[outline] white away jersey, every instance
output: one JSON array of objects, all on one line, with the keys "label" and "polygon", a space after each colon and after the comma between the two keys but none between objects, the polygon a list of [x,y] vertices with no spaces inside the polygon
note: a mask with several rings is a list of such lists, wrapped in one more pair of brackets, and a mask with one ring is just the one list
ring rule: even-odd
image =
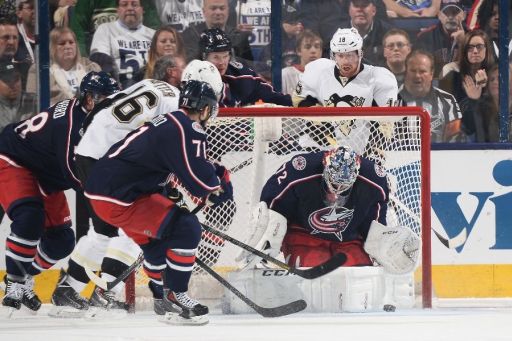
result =
[{"label": "white away jersey", "polygon": [[191,24],[204,22],[202,7],[203,7],[203,0],[156,0],[155,3],[156,9],[160,16],[160,20],[162,24],[171,25],[180,32],[184,31]]},{"label": "white away jersey", "polygon": [[395,77],[390,71],[385,68],[362,64],[362,69],[355,77],[351,79],[343,86],[335,76],[338,71],[333,60],[321,58],[307,64],[295,91],[295,96],[303,98],[310,96],[318,100],[322,106],[351,107],[378,106],[394,106],[397,100],[398,90],[397,82]]},{"label": "white away jersey", "polygon": [[122,84],[133,77],[134,74],[147,63],[148,53],[155,30],[142,25],[136,30],[130,30],[122,25],[119,20],[112,22],[100,24],[93,37],[91,45],[90,54],[97,53],[103,53],[109,55],[114,59],[119,72],[119,79]]},{"label": "white away jersey", "polygon": [[75,150],[75,154],[98,159],[102,157],[112,145],[122,139],[129,133],[159,114],[163,114],[177,110],[179,106],[179,90],[173,86],[165,82],[151,79],[146,79],[116,94],[112,95],[106,100],[109,105],[98,111],[93,111],[86,119],[84,126],[85,131],[81,140]]}]

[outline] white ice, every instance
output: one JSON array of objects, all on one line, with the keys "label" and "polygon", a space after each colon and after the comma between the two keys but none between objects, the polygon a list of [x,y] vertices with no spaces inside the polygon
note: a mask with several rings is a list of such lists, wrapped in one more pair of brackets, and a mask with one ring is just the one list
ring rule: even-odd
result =
[{"label": "white ice", "polygon": [[44,315],[49,308],[46,304],[36,316],[29,316],[19,313],[9,320],[5,316],[6,308],[0,308],[0,340],[5,341],[41,340],[56,341],[63,340],[67,341],[80,340],[94,341],[103,340],[166,340],[193,341],[212,340],[227,341],[231,340],[242,341],[325,341],[329,340],[348,341],[512,341],[512,301],[503,301],[473,300],[471,301],[457,301],[446,304],[437,304],[437,308],[424,310],[417,309],[392,312],[321,314],[297,314],[290,316],[269,319],[254,315],[211,315],[209,324],[205,326],[171,326],[158,321],[155,315],[150,312],[137,313],[120,319],[98,320],[72,319],[56,319]]}]

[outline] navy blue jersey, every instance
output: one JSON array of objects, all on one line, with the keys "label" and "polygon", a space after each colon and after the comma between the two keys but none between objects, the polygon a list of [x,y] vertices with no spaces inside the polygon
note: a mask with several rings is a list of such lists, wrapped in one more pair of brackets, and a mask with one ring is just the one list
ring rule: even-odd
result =
[{"label": "navy blue jersey", "polygon": [[36,176],[43,191],[49,193],[65,190],[71,188],[80,189],[80,183],[75,174],[73,161],[74,153],[74,148],[81,138],[79,132],[86,114],[76,99],[59,101],[53,106],[29,119],[9,125],[0,133],[0,154],[28,169]]},{"label": "navy blue jersey", "polygon": [[259,76],[251,69],[238,62],[232,61],[229,64],[225,74],[222,77],[225,87],[219,103],[220,107],[237,107],[251,105],[260,100],[266,103],[272,103],[284,106],[292,106],[291,96],[275,91],[272,85]]},{"label": "navy blue jersey", "polygon": [[202,197],[220,188],[220,182],[215,173],[215,166],[206,159],[206,136],[201,125],[190,119],[182,110],[163,115],[159,115],[112,146],[106,154],[92,168],[84,188],[88,197],[123,204],[131,204],[141,195],[162,192],[162,187],[167,181],[171,174],[175,175],[192,195]]},{"label": "navy blue jersey", "polygon": [[324,152],[316,152],[297,155],[283,165],[267,182],[262,191],[261,200],[266,202],[268,207],[287,218],[289,226],[302,229],[320,238],[335,241],[345,241],[366,238],[372,220],[376,220],[386,225],[386,217],[388,197],[389,193],[385,174],[382,168],[370,160],[362,158],[359,174],[348,196],[340,196],[335,203],[329,203],[326,199],[326,193],[323,181],[323,161]]}]

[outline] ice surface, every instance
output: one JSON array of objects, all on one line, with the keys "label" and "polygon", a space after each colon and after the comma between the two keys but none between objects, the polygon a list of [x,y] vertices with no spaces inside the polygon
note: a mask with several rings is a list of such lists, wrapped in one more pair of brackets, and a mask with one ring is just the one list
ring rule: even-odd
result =
[{"label": "ice surface", "polygon": [[[46,314],[50,306],[45,305],[37,315],[29,316],[19,313],[12,319],[5,318],[6,308],[0,308],[0,341],[42,340],[57,341],[85,340],[89,341],[108,340],[166,340],[195,341],[199,340],[238,341],[325,341],[329,340],[344,341],[496,341],[512,341],[512,305],[510,301],[496,301],[484,304],[473,301],[456,301],[457,308],[450,304],[438,304],[436,308],[427,310],[409,310],[405,311],[350,314],[297,314],[285,317],[269,319],[254,315],[211,315],[209,324],[205,326],[172,326],[159,322],[154,314],[150,312],[137,313],[123,318],[105,320],[61,319],[50,318]],[[483,307],[490,304],[494,307]]]}]

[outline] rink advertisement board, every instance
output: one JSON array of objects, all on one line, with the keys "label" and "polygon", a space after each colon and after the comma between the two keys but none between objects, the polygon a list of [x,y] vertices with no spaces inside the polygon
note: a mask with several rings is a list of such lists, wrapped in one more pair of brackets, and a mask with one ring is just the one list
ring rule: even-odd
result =
[{"label": "rink advertisement board", "polygon": [[[457,242],[455,248],[448,248],[440,242],[433,232],[432,239],[433,284],[436,297],[512,297],[512,221],[512,152],[505,150],[470,150],[466,151],[432,151],[431,183],[432,195],[432,228],[444,237]],[[5,217],[0,229],[0,240],[4,241],[9,231],[9,221]],[[0,272],[5,269],[5,247],[0,247]],[[71,210],[74,218],[74,192],[67,192]],[[56,274],[46,274],[52,277],[52,283],[57,278]]]}]

